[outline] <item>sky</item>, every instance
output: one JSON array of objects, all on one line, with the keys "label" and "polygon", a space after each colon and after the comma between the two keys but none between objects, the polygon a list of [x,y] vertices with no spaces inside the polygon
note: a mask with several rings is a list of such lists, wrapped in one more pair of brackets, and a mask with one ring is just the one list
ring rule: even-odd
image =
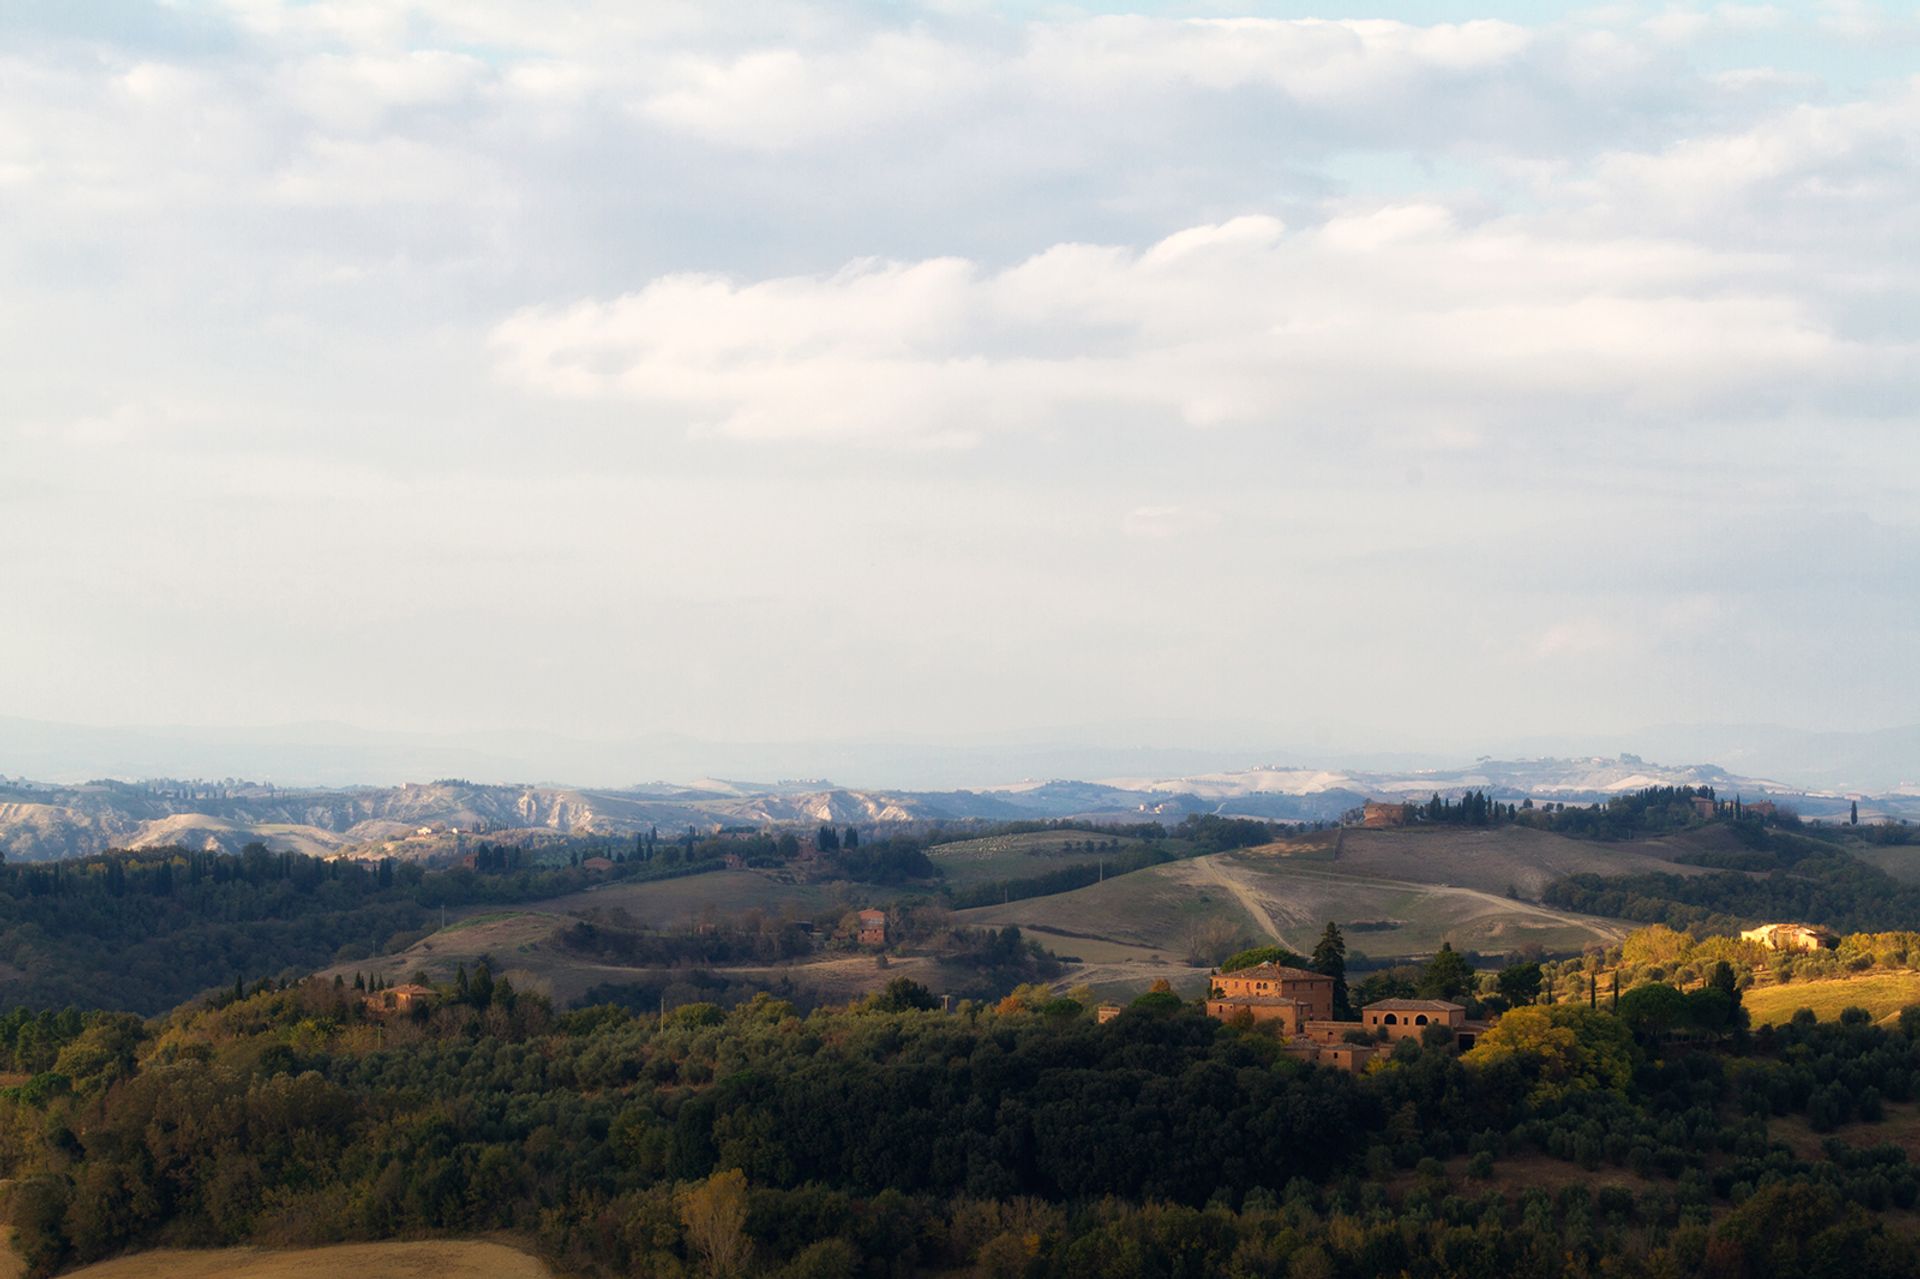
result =
[{"label": "sky", "polygon": [[7,716],[82,724],[268,725],[319,720],[416,733],[688,734],[717,741],[1022,740],[1059,731],[1117,746],[1263,741],[1320,749],[1489,751],[1546,734],[1741,720],[1837,731],[1920,723],[1920,16],[1907,4],[1122,6],[455,0],[17,0],[0,7],[0,700]]}]

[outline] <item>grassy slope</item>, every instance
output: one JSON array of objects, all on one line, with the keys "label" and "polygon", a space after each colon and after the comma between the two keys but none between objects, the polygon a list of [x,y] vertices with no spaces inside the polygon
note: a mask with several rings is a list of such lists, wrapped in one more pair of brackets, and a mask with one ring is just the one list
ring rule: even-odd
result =
[{"label": "grassy slope", "polygon": [[162,1250],[121,1257],[71,1272],[71,1279],[239,1279],[325,1279],[345,1275],[363,1279],[547,1279],[553,1273],[535,1257],[497,1243],[466,1241],[426,1241],[344,1245],[314,1249],[278,1250],[243,1248],[198,1251]]},{"label": "grassy slope", "polygon": [[[1090,935],[1101,941],[1047,937],[1056,949],[1090,957],[1101,942],[1179,959],[1196,929],[1214,920],[1240,928],[1250,941],[1278,938],[1297,949],[1309,948],[1325,922],[1392,921],[1390,929],[1348,932],[1349,948],[1379,958],[1430,954],[1444,939],[1463,949],[1506,950],[1533,941],[1553,950],[1574,949],[1596,940],[1617,940],[1625,928],[1611,921],[1547,910],[1503,895],[1510,884],[1527,894],[1568,873],[1681,869],[1635,845],[1605,845],[1520,829],[1351,831],[1275,843],[1262,848],[1158,867],[1065,894],[962,912],[964,921],[986,924],[1016,923],[1036,931]],[[1684,846],[1659,845],[1661,853],[1684,851]]]},{"label": "grassy slope", "polygon": [[1859,843],[1850,845],[1849,850],[1862,860],[1882,870],[1898,881],[1909,884],[1920,883],[1920,846],[1881,846]]},{"label": "grassy slope", "polygon": [[846,910],[869,905],[883,905],[901,894],[898,890],[856,885],[827,885],[792,882],[764,872],[745,870],[723,870],[646,883],[617,883],[538,903],[536,909],[549,913],[580,914],[606,913],[610,918],[654,928],[686,928],[705,914],[734,915],[757,908],[777,917],[787,912],[800,919],[836,917]]},{"label": "grassy slope", "polygon": [[[1568,873],[1681,870],[1663,859],[1694,847],[1688,840],[1609,846],[1510,828],[1490,830],[1347,831],[1303,837],[1252,850],[1151,868],[1068,893],[961,912],[958,921],[979,926],[1021,925],[1052,950],[1084,961],[1066,980],[1091,982],[1104,993],[1131,994],[1161,976],[1185,990],[1197,988],[1205,972],[1184,962],[1194,937],[1222,929],[1254,944],[1278,935],[1299,950],[1309,948],[1325,922],[1393,921],[1388,930],[1349,931],[1350,949],[1382,959],[1430,954],[1445,939],[1463,948],[1500,952],[1531,942],[1566,951],[1622,933],[1611,921],[1568,915],[1504,897],[1509,884],[1527,894]],[[760,871],[722,871],[653,883],[615,884],[481,919],[429,938],[405,954],[338,966],[400,980],[422,967],[438,980],[486,955],[516,981],[567,1000],[600,983],[639,979],[633,970],[583,964],[551,943],[553,932],[577,915],[628,925],[685,930],[704,916],[736,916],[749,909],[819,921],[911,893],[871,886],[806,884]],[[1065,831],[966,841],[932,850],[953,884],[1028,877],[1102,856],[1063,845],[1087,841],[1088,833]],[[865,960],[790,969],[793,980],[854,994],[885,979]]]},{"label": "grassy slope", "polygon": [[1877,1020],[1894,1014],[1909,1004],[1920,1004],[1920,972],[1874,973],[1854,978],[1802,982],[1752,988],[1742,998],[1754,1025],[1787,1022],[1798,1008],[1810,1008],[1822,1020],[1836,1019],[1844,1008],[1855,1006],[1867,1009]]},{"label": "grassy slope", "polygon": [[1097,838],[1117,843],[1119,854],[1141,847],[1141,840],[1095,835],[1082,831],[1045,831],[1018,835],[990,837],[941,845],[929,850],[929,857],[942,870],[949,885],[962,887],[984,882],[1030,878],[1072,866],[1091,864],[1103,859],[1111,860],[1117,853],[1088,851],[1083,848],[1067,849],[1067,844],[1082,845]]}]

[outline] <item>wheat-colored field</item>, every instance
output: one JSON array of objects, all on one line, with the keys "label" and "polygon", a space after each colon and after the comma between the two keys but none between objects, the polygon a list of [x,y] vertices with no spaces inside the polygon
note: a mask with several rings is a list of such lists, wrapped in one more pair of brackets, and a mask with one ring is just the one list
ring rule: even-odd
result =
[{"label": "wheat-colored field", "polygon": [[343,1245],[311,1249],[279,1250],[244,1248],[198,1251],[160,1250],[124,1256],[71,1272],[72,1279],[410,1279],[551,1279],[552,1272],[535,1257],[499,1243],[468,1241],[421,1241]]},{"label": "wheat-colored field", "polygon": [[1903,971],[1840,979],[1788,983],[1784,985],[1756,987],[1744,993],[1743,1002],[1754,1025],[1786,1023],[1801,1008],[1811,1009],[1820,1020],[1835,1020],[1846,1007],[1862,1007],[1877,1020],[1892,1016],[1908,1005],[1920,1004],[1920,972]]}]

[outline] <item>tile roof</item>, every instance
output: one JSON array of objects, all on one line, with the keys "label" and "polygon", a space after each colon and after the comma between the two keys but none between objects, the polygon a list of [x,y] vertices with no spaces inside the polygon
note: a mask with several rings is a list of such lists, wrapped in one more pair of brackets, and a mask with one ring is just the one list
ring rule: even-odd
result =
[{"label": "tile roof", "polygon": [[1299,968],[1267,963],[1216,974],[1218,978],[1233,979],[1251,979],[1311,980],[1322,981],[1331,980],[1324,974]]},{"label": "tile roof", "polygon": [[1365,1006],[1366,1010],[1380,1009],[1394,1011],[1465,1011],[1464,1005],[1448,1001],[1438,1000],[1403,999],[1388,999],[1373,1002]]}]

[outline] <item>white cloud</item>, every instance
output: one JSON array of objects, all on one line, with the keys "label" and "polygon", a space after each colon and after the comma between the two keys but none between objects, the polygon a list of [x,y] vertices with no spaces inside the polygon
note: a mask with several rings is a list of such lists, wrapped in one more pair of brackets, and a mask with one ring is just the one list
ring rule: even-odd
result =
[{"label": "white cloud", "polygon": [[1289,234],[1273,218],[1251,217],[1185,230],[1143,249],[1062,244],[998,272],[949,258],[915,263],[855,262],[837,273],[739,283],[712,276],[670,276],[617,299],[524,309],[495,328],[503,373],[522,386],[560,396],[621,398],[698,427],[749,437],[897,439],[1040,428],[1088,411],[1121,411],[1186,424],[1321,428],[1441,427],[1443,439],[1479,438],[1470,432],[1596,415],[1767,413],[1769,403],[1845,396],[1852,381],[1888,377],[1906,348],[1843,336],[1800,294],[1784,264],[1688,244],[1575,236],[1513,218],[1465,226],[1439,207],[1414,205],[1342,215]]},{"label": "white cloud", "polygon": [[[43,607],[0,638],[0,702],[58,717],[298,717],[369,704],[438,719],[529,650],[566,656],[510,698],[562,730],[582,706],[627,730],[829,724],[852,734],[897,714],[934,727],[1085,722],[1124,690],[1149,713],[1196,717],[1280,705],[1301,724],[1394,723],[1447,668],[1469,692],[1433,715],[1481,733],[1525,715],[1665,718],[1664,694],[1727,703],[1764,686],[1785,718],[1836,704],[1829,667],[1920,717],[1912,667],[1914,547],[1860,522],[1909,527],[1918,508],[1919,86],[1882,74],[1914,29],[1893,7],[1832,6],[1848,35],[1792,9],[1643,5],[1495,22],[1458,3],[1436,23],[1016,14],[987,6],[712,5],[688,0],[225,0],[117,33],[10,13],[0,68],[0,376],[7,386],[0,534]],[[1717,595],[1727,582],[1777,582],[1805,606],[1757,621]],[[1019,626],[941,625],[977,599],[1004,600]],[[421,625],[363,628],[352,652],[313,638],[397,615]],[[1205,610],[1140,609],[1158,591],[1219,600]],[[72,651],[106,678],[47,680]],[[130,656],[126,609],[160,609]],[[1526,662],[1525,698],[1485,698]],[[544,598],[585,615],[559,631],[537,604]],[[1672,672],[1698,653],[1713,658],[1697,687]]]}]

